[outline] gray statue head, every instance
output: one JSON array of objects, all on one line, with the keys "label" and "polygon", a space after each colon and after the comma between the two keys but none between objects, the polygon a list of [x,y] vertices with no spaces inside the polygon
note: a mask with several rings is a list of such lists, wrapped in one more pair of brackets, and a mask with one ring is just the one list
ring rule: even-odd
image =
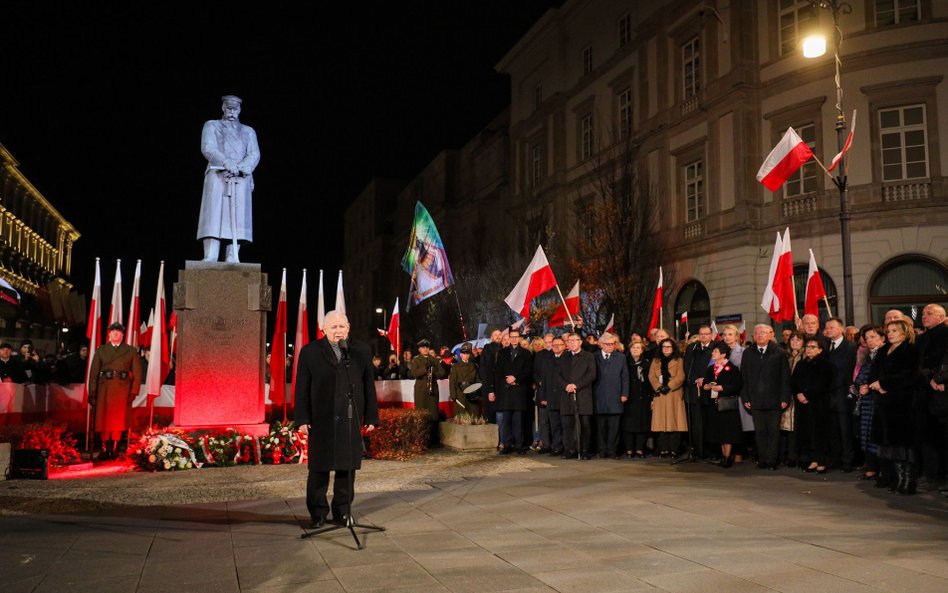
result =
[{"label": "gray statue head", "polygon": [[222,102],[222,111],[224,120],[232,121],[236,121],[238,120],[241,109],[242,100],[238,97],[234,95],[226,95],[221,98]]}]

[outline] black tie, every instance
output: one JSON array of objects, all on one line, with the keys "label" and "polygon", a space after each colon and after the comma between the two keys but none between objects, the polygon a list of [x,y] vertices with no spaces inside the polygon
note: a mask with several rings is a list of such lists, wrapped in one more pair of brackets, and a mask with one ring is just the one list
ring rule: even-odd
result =
[{"label": "black tie", "polygon": [[607,360],[609,359],[610,354],[606,353],[605,355],[604,353],[604,359]]},{"label": "black tie", "polygon": [[835,342],[832,342],[830,346],[830,347],[829,351],[832,352],[836,349],[837,346]]},{"label": "black tie", "polygon": [[759,349],[760,354],[763,355],[764,355],[765,352],[765,348],[761,347]]}]

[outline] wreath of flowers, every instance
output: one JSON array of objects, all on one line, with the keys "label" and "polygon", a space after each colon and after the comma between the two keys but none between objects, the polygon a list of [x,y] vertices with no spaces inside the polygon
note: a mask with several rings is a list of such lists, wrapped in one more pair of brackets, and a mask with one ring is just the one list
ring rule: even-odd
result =
[{"label": "wreath of flowers", "polygon": [[133,461],[138,469],[149,471],[171,471],[198,468],[202,465],[195,457],[193,447],[193,441],[186,433],[177,429],[150,429],[139,437],[128,449],[127,458]]},{"label": "wreath of flowers", "polygon": [[269,434],[262,439],[263,459],[264,463],[280,464],[294,462],[301,456],[304,447],[300,445],[300,434],[294,430],[294,422],[287,420],[274,422],[271,426]]}]

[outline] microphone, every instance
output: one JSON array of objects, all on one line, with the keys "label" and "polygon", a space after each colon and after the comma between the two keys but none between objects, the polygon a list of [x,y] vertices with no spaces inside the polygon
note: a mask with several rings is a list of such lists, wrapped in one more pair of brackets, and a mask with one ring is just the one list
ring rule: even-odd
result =
[{"label": "microphone", "polygon": [[349,360],[349,345],[347,339],[339,339],[338,346],[341,352],[343,360]]}]

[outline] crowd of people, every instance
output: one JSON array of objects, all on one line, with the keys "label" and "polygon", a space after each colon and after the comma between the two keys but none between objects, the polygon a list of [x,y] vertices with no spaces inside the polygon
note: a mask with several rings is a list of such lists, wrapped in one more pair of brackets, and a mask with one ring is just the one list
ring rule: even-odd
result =
[{"label": "crowd of people", "polygon": [[[755,462],[759,471],[798,468],[806,473],[858,472],[857,478],[905,495],[915,494],[920,484],[948,495],[945,479],[948,456],[948,326],[943,306],[931,303],[923,309],[920,328],[898,310],[890,310],[883,321],[850,328],[833,316],[822,324],[816,315],[805,315],[794,329],[784,329],[778,341],[772,326],[759,323],[745,342],[738,326],[725,325],[716,336],[706,324],[680,342],[659,327],[644,337],[634,333],[626,345],[613,332],[594,336],[572,331],[529,338],[516,329],[494,330],[483,349],[465,343],[457,356],[422,339],[414,356],[410,350],[375,362],[377,379],[415,379],[415,406],[429,410],[432,444],[436,446],[438,414],[435,380],[448,377],[454,412],[479,414],[498,425],[500,455],[536,453],[579,459],[657,457],[672,460],[684,456],[729,467],[741,462]],[[466,389],[477,382],[482,386],[476,393]]]}]

